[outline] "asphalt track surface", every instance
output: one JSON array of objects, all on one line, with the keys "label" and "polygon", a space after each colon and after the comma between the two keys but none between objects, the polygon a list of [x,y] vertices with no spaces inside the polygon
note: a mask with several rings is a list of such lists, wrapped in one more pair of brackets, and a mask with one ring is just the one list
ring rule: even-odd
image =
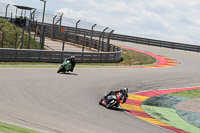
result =
[{"label": "asphalt track surface", "polygon": [[75,69],[74,74],[56,74],[57,69],[0,69],[0,120],[9,123],[37,130],[42,132],[55,133],[122,133],[167,133],[172,132],[151,124],[137,118],[126,113],[119,109],[115,110],[109,110],[97,104],[104,94],[104,93],[113,90],[128,87],[130,93],[147,90],[178,88],[200,86],[199,76],[200,78],[200,53],[189,52],[149,46],[120,42],[111,42],[113,43],[162,55],[175,58],[183,62],[183,64],[175,67],[155,68],[102,68],[94,69],[85,68]]}]

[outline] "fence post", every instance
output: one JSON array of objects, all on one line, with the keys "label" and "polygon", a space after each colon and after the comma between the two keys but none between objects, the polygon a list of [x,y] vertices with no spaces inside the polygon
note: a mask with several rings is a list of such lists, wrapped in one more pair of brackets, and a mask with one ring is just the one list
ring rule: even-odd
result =
[{"label": "fence post", "polygon": [[76,40],[77,32],[78,24],[80,21],[80,20],[76,22],[76,26],[74,39],[74,46],[77,42],[77,38]]},{"label": "fence post", "polygon": [[111,51],[110,50],[110,40],[112,33],[113,35],[114,30],[113,30],[108,34],[107,43],[107,52]]},{"label": "fence post", "polygon": [[104,51],[104,44],[106,43],[102,42],[101,52]]},{"label": "fence post", "polygon": [[100,50],[101,38],[101,36],[103,35],[99,34],[99,38],[98,45],[98,53]]},{"label": "fence post", "polygon": [[64,47],[66,38],[66,32],[64,32],[63,35],[63,42],[62,51],[64,51]]},{"label": "fence post", "polygon": [[95,40],[94,43],[94,48],[97,49],[97,40]]},{"label": "fence post", "polygon": [[16,31],[15,43],[15,49],[18,47],[16,46],[17,44],[17,33]]},{"label": "fence post", "polygon": [[101,53],[103,50],[104,40],[104,36],[105,32],[108,28],[107,26],[103,31],[102,35],[103,34],[102,38],[102,42]]},{"label": "fence post", "polygon": [[2,36],[1,48],[3,48],[3,43],[4,37],[4,33],[3,31]]},{"label": "fence post", "polygon": [[86,34],[84,33],[83,43],[82,48],[82,52],[84,52],[84,47],[86,40],[85,42],[85,38]]},{"label": "fence post", "polygon": [[55,19],[57,16],[56,14],[53,18],[53,21],[51,34],[51,40],[55,39],[54,38],[54,27]]},{"label": "fence post", "polygon": [[59,29],[61,29],[61,26],[63,13],[62,14],[60,17],[60,22]]},{"label": "fence post", "polygon": [[115,52],[115,46],[113,44],[113,52]]},{"label": "fence post", "polygon": [[19,8],[16,8],[15,15],[15,19],[17,16],[17,9]]},{"label": "fence post", "polygon": [[[45,49],[44,48],[45,43],[44,45],[45,42],[45,34],[46,26],[43,25],[43,31],[42,31],[40,36],[41,44],[41,50]],[[42,38],[41,39],[41,37],[42,37]]]},{"label": "fence post", "polygon": [[68,41],[68,30],[66,30],[66,39],[64,40]]},{"label": "fence post", "polygon": [[[103,41],[101,42],[101,53],[103,51],[104,42]],[[102,39],[103,40],[103,39]]]},{"label": "fence post", "polygon": [[93,28],[97,25],[95,24],[94,24],[91,29],[91,35],[90,42],[89,49],[91,49],[92,42],[93,32]]},{"label": "fence post", "polygon": [[21,44],[20,48],[22,49],[23,47],[24,35],[25,26],[23,26],[23,28],[21,40]]},{"label": "fence post", "polygon": [[35,10],[31,13],[31,17],[30,15],[32,21],[34,21],[35,13],[36,9],[33,9]]},{"label": "fence post", "polygon": [[30,42],[31,38],[30,31],[31,20],[29,20],[28,27],[28,38],[29,36],[28,41],[28,49],[30,49]]},{"label": "fence post", "polygon": [[7,18],[7,12],[9,4],[6,6],[5,18]]},{"label": "fence post", "polygon": [[35,38],[38,33],[36,32],[38,32],[37,27],[37,21],[36,19],[35,25],[35,29],[34,40],[37,40]]}]

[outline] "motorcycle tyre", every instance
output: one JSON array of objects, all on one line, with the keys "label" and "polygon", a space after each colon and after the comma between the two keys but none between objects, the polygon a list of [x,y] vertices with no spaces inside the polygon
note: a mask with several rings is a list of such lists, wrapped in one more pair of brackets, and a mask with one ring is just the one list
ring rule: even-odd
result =
[{"label": "motorcycle tyre", "polygon": [[119,103],[116,103],[114,106],[118,108],[120,105]]},{"label": "motorcycle tyre", "polygon": [[65,71],[63,67],[60,67],[58,71],[56,72],[59,73],[61,72],[65,73]]},{"label": "motorcycle tyre", "polygon": [[107,110],[108,109],[113,108],[116,103],[116,101],[112,104],[110,104],[110,103],[106,105]]}]

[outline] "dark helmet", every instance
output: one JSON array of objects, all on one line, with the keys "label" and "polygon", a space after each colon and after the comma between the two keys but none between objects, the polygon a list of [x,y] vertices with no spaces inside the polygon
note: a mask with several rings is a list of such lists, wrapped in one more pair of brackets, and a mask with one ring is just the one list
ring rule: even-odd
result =
[{"label": "dark helmet", "polygon": [[68,59],[75,60],[75,56],[73,55]]}]

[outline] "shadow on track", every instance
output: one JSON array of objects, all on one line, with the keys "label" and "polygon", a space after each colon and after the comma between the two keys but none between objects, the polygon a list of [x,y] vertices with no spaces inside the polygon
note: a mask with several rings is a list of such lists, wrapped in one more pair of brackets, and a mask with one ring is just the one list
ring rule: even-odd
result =
[{"label": "shadow on track", "polygon": [[120,111],[125,112],[123,111],[130,112],[130,111],[125,109],[119,108],[111,108],[110,110],[116,111]]},{"label": "shadow on track", "polygon": [[[125,109],[119,108],[111,108],[107,110],[119,111],[123,111],[122,112],[126,111],[127,112],[131,112]],[[104,107],[104,106],[103,105],[103,107]],[[105,107],[105,109],[106,109],[106,108]]]},{"label": "shadow on track", "polygon": [[126,111],[124,109],[120,108],[112,108],[109,110],[118,111],[123,111],[121,112]]},{"label": "shadow on track", "polygon": [[70,75],[74,75],[75,76],[79,74],[74,73],[60,73],[58,74]]}]

